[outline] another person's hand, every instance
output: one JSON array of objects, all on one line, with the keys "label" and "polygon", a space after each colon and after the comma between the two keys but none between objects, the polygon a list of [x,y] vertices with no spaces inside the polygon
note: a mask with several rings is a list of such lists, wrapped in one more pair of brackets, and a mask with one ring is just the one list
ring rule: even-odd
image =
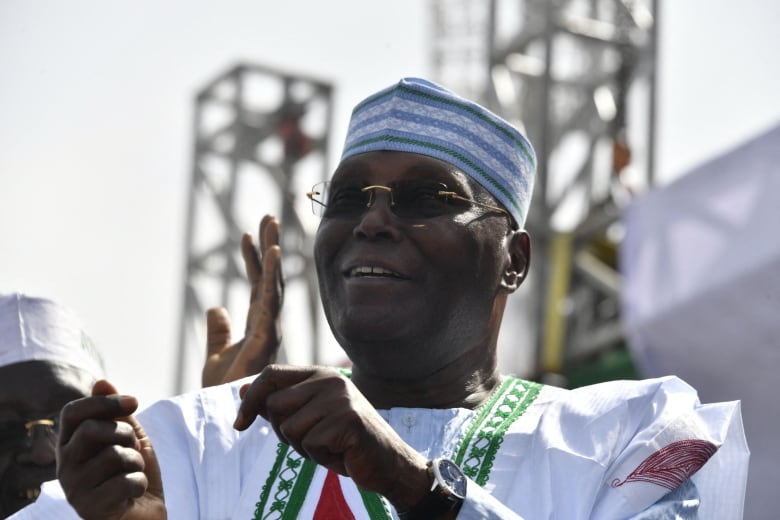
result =
[{"label": "another person's hand", "polygon": [[64,407],[61,414],[61,430],[57,450],[57,475],[68,500],[81,517],[87,520],[154,520],[167,518],[160,468],[150,441],[140,424],[132,415],[139,404],[134,397],[117,395],[116,389],[107,381],[101,379],[93,387],[92,396],[73,401]]},{"label": "another person's hand", "polygon": [[249,375],[258,373],[267,365],[275,361],[281,340],[280,314],[283,300],[284,284],[281,266],[281,251],[279,246],[280,224],[272,215],[266,215],[261,221],[259,229],[260,252],[254,247],[251,234],[243,234],[241,245],[241,250],[248,278],[251,284],[250,306],[248,311],[244,339],[232,344],[230,320],[225,308],[212,308],[207,311],[207,356],[202,373],[202,387],[212,386],[236,380]]},{"label": "another person's hand", "polygon": [[403,441],[354,385],[351,381],[334,370],[320,367],[299,367],[280,365],[268,365],[252,383],[241,389],[242,400],[234,426],[239,430],[246,430],[259,414],[270,422],[280,440],[287,443],[303,456],[339,474],[350,477],[359,488],[384,495],[398,509],[407,509],[421,500],[430,486],[426,459]]}]

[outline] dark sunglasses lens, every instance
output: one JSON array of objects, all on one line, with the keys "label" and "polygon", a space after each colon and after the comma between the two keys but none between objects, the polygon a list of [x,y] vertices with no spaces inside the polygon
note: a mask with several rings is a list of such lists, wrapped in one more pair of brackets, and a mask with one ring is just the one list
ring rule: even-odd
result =
[{"label": "dark sunglasses lens", "polygon": [[[439,182],[423,180],[395,182],[389,186],[392,191],[392,211],[401,218],[419,219],[430,218],[442,215],[452,210],[453,200],[439,192],[447,191],[447,186]],[[362,215],[367,209],[369,201],[377,188],[364,191],[364,184],[338,182],[334,183],[325,182],[315,186],[311,195],[313,210],[318,216],[336,218],[353,218]]]},{"label": "dark sunglasses lens", "polygon": [[24,439],[27,435],[27,431],[22,421],[4,421],[0,423],[0,444],[6,445],[12,443],[16,443]]},{"label": "dark sunglasses lens", "polygon": [[396,214],[403,218],[432,218],[447,213],[451,209],[446,197],[438,192],[447,190],[446,185],[437,182],[427,181],[408,181],[398,183],[392,186],[395,205],[393,209]]},{"label": "dark sunglasses lens", "polygon": [[361,186],[356,184],[330,183],[325,189],[324,198],[326,207],[323,216],[328,217],[349,217],[359,215],[366,210],[370,193],[361,191]]}]

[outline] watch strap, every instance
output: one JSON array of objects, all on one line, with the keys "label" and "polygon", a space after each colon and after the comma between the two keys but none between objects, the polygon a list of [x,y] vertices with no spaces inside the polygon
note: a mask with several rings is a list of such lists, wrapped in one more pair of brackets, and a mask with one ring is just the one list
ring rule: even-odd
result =
[{"label": "watch strap", "polygon": [[400,520],[431,520],[443,514],[459,509],[463,502],[463,498],[456,495],[451,492],[445,483],[438,481],[432,468],[433,464],[437,464],[440,459],[429,460],[427,467],[428,473],[432,483],[429,492],[416,504],[408,510],[398,513]]}]

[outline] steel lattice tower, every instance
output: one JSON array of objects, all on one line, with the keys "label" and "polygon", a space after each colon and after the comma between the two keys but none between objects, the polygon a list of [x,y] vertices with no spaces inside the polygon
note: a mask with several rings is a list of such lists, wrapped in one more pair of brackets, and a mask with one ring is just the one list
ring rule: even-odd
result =
[{"label": "steel lattice tower", "polygon": [[[218,76],[198,93],[195,105],[192,172],[186,235],[186,263],[182,313],[174,392],[178,393],[200,385],[200,371],[205,355],[205,313],[207,308],[220,305],[230,310],[234,340],[241,338],[250,291],[239,250],[242,233],[249,230],[256,238],[258,222],[264,213],[276,214],[282,224],[283,269],[286,281],[285,300],[300,298],[309,316],[295,316],[295,326],[285,327],[284,344],[289,344],[290,334],[294,334],[296,347],[310,345],[306,362],[319,362],[318,296],[310,244],[316,223],[303,195],[314,183],[327,177],[329,132],[332,115],[332,86],[324,82],[255,65],[241,64]],[[291,353],[282,351],[279,356],[289,358]]]},{"label": "steel lattice tower", "polygon": [[[527,227],[534,241],[531,284],[534,307],[530,323],[536,324],[537,372],[560,372],[565,368],[622,343],[619,309],[620,278],[616,266],[616,246],[620,239],[619,211],[633,192],[653,185],[657,0],[492,0],[488,2],[466,2],[471,8],[484,10],[473,18],[485,21],[458,38],[458,13],[447,12],[457,7],[455,0],[434,1],[434,67],[439,81],[460,93],[480,92],[482,102],[525,131],[537,150],[538,164],[535,192]],[[474,68],[474,56],[482,56],[482,68],[462,84],[450,71]]]}]

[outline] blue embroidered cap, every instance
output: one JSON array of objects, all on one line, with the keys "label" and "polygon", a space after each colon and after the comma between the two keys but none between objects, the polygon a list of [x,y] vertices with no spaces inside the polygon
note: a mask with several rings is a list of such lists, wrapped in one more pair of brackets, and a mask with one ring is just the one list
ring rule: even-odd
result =
[{"label": "blue embroidered cap", "polygon": [[509,123],[480,105],[465,99],[437,84],[418,78],[404,78],[397,83],[370,96],[357,105],[353,110],[341,160],[369,151],[386,150],[416,153],[442,160],[456,167],[471,177],[491,193],[507,210],[522,229],[532,196],[536,161],[535,152],[527,139]]}]

